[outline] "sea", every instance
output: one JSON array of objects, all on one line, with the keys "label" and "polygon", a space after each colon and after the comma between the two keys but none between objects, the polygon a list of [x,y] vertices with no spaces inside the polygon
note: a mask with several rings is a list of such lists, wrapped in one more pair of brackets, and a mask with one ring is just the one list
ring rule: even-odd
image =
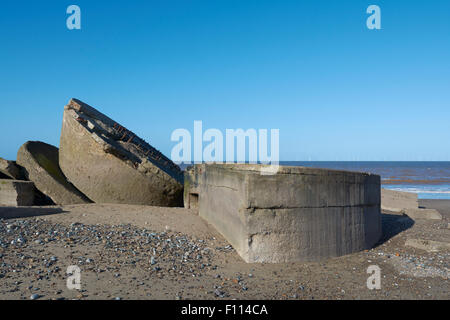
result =
[{"label": "sea", "polygon": [[406,162],[398,161],[305,161],[281,161],[279,164],[289,166],[300,166],[331,169],[362,172],[371,173],[380,175],[381,179],[382,188],[400,191],[416,193],[419,199],[450,199],[450,162],[434,161],[410,161]]},{"label": "sea", "polygon": [[392,162],[388,161],[373,162],[369,161],[285,161],[280,163],[281,165],[294,166],[301,166],[363,172],[371,173],[380,175],[381,179],[382,188],[408,192],[417,193],[419,199],[450,199],[450,162],[432,161],[424,161],[416,162],[410,161],[406,162],[396,161]]}]

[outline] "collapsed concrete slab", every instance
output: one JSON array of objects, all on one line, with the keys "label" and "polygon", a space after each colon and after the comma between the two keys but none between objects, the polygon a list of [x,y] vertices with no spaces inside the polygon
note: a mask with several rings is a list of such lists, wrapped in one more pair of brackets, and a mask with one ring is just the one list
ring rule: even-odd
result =
[{"label": "collapsed concrete slab", "polygon": [[361,173],[299,167],[281,167],[276,175],[261,175],[261,165],[207,164],[191,166],[185,173],[185,204],[187,208],[198,207],[199,215],[215,227],[233,246],[246,262],[268,262],[272,263],[287,262],[318,261],[326,258],[339,256],[370,248],[378,241],[381,235],[380,190],[380,176]]},{"label": "collapsed concrete slab", "polygon": [[16,164],[16,162],[12,161],[6,160],[0,157],[0,176],[2,176],[5,178],[17,180],[24,180],[25,178],[21,167]]},{"label": "collapsed concrete slab", "polygon": [[411,247],[429,252],[437,252],[446,250],[450,250],[450,243],[446,242],[428,240],[420,239],[413,239],[411,238],[406,240],[405,245]]},{"label": "collapsed concrete slab", "polygon": [[386,211],[400,213],[408,215],[411,218],[415,220],[421,219],[426,220],[441,220],[442,218],[441,214],[437,210],[433,209],[427,209],[419,208],[418,197],[416,193],[405,192],[395,191],[396,190],[381,189],[381,208]]},{"label": "collapsed concrete slab", "polygon": [[417,208],[413,209],[409,208],[408,209],[404,209],[403,213],[407,215],[414,220],[421,220],[419,219],[426,220],[442,220],[442,216],[437,210],[433,209],[427,209]]},{"label": "collapsed concrete slab", "polygon": [[183,173],[178,166],[153,147],[130,131],[90,106],[76,99],[72,99],[64,110],[59,159],[60,165],[64,173],[73,184],[93,201],[101,203],[119,203],[161,206],[183,206]]},{"label": "collapsed concrete slab", "polygon": [[5,206],[29,206],[33,205],[34,201],[35,189],[33,182],[27,181],[22,181],[6,179],[0,179],[0,205]]},{"label": "collapsed concrete slab", "polygon": [[42,193],[47,196],[56,204],[75,204],[90,203],[91,201],[71,184],[67,181],[58,164],[58,148],[42,142],[34,141],[30,141],[22,145],[17,154],[17,163],[24,168],[26,178],[34,183],[37,189]]},{"label": "collapsed concrete slab", "polygon": [[419,207],[418,200],[418,195],[414,193],[396,191],[392,190],[384,189],[384,187],[381,191],[381,209],[392,212],[398,212],[398,213],[402,212],[406,209],[416,209]]}]

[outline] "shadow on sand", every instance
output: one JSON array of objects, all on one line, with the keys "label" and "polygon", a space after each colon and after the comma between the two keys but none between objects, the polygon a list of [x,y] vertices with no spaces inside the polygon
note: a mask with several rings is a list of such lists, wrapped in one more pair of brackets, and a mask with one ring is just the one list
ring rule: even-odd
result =
[{"label": "shadow on sand", "polygon": [[67,212],[60,208],[50,207],[47,208],[43,207],[0,207],[0,219],[12,219],[30,217],[48,215],[57,214]]},{"label": "shadow on sand", "polygon": [[406,215],[392,214],[386,213],[382,213],[382,236],[378,243],[374,247],[381,245],[395,236],[400,233],[410,228],[414,225],[415,221]]}]

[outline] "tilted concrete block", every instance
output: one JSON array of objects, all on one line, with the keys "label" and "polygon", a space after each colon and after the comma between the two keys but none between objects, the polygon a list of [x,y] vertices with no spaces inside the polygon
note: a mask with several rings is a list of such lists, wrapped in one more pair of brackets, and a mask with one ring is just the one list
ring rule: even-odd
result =
[{"label": "tilted concrete block", "polygon": [[407,215],[411,218],[415,220],[420,220],[418,219],[427,220],[442,220],[442,216],[437,210],[433,209],[428,209],[416,208],[414,209],[405,209],[404,208],[403,213]]},{"label": "tilted concrete block", "polygon": [[102,203],[122,203],[161,206],[183,206],[183,173],[178,166],[153,147],[130,131],[90,106],[76,99],[72,99],[64,109],[62,131],[60,145],[59,162],[62,170],[67,177],[78,189],[95,202]]},{"label": "tilted concrete block", "polygon": [[5,178],[16,180],[23,180],[25,179],[24,174],[21,167],[16,164],[16,162],[12,161],[6,160],[0,157],[0,175],[4,175],[4,179]]},{"label": "tilted concrete block", "polygon": [[414,193],[407,192],[403,192],[392,190],[384,189],[384,187],[381,191],[381,206],[382,210],[394,212],[402,212],[406,209],[418,209],[419,206],[418,201],[418,195]]},{"label": "tilted concrete block", "polygon": [[376,175],[342,171],[296,167],[281,167],[276,175],[261,175],[261,165],[237,165],[201,164],[189,168],[185,175],[185,205],[193,208],[193,201],[198,202],[199,215],[213,225],[233,246],[246,262],[273,262],[316,261],[331,257],[340,256],[372,247],[379,239],[381,235],[380,192],[380,177]]},{"label": "tilted concrete block", "polygon": [[6,179],[0,179],[0,205],[7,206],[32,206],[34,202],[35,188],[33,182],[27,181],[22,181]]},{"label": "tilted concrete block", "polygon": [[67,180],[60,168],[58,162],[58,148],[42,142],[34,141],[30,141],[22,145],[17,154],[17,163],[24,167],[25,175],[28,180],[33,181],[37,189],[42,193],[47,196],[56,204],[75,204],[90,203],[91,201],[71,184]]}]

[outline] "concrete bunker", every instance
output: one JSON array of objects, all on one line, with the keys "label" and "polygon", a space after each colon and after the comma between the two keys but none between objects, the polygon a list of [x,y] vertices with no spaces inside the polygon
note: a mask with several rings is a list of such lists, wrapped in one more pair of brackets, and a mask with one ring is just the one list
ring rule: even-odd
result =
[{"label": "concrete bunker", "polygon": [[99,203],[122,203],[161,206],[183,206],[183,173],[179,167],[161,153],[135,134],[92,107],[76,99],[72,99],[64,110],[62,130],[60,145],[59,162],[62,170],[66,176],[76,187],[93,201]]},{"label": "concrete bunker", "polygon": [[200,196],[199,194],[200,190],[198,186],[198,179],[196,176],[196,171],[193,170],[188,168],[189,169],[185,172],[189,172],[189,174],[185,173],[184,188],[184,207],[188,209],[198,210],[199,208],[199,200]]},{"label": "concrete bunker", "polygon": [[199,215],[215,227],[233,246],[246,262],[255,262],[270,263],[315,261],[348,254],[370,248],[377,243],[381,235],[380,191],[380,176],[371,174],[300,167],[280,167],[278,173],[271,175],[261,175],[261,165],[231,164],[198,164],[187,169],[185,175],[185,207],[194,208],[195,204],[194,195],[197,195]]}]

